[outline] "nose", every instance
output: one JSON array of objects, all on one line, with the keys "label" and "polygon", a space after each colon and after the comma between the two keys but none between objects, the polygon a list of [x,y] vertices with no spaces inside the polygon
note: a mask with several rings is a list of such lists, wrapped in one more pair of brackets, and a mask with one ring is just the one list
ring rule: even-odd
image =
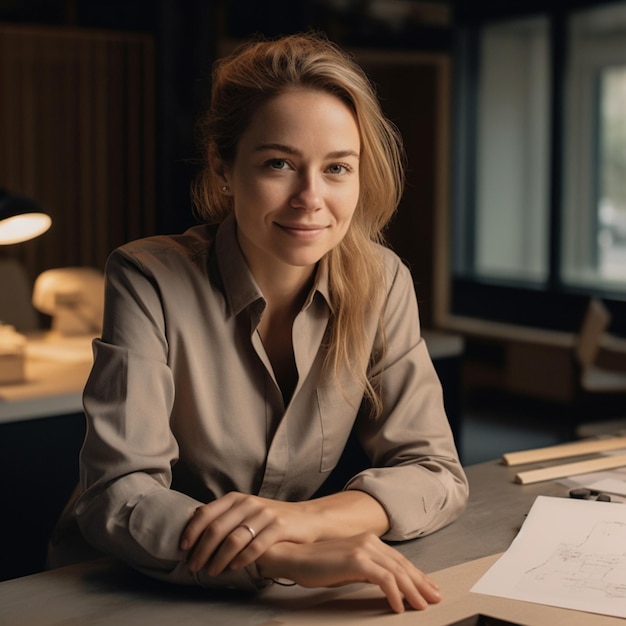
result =
[{"label": "nose", "polygon": [[290,201],[291,208],[302,209],[309,211],[315,211],[320,209],[322,202],[321,200],[320,185],[315,176],[307,173],[298,178],[296,187],[293,192]]}]

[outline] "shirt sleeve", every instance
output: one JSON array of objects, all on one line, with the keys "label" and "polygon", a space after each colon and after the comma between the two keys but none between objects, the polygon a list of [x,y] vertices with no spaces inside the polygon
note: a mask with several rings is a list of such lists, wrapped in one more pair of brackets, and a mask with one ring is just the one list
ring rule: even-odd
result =
[{"label": "shirt sleeve", "polygon": [[397,259],[397,269],[391,280],[384,312],[385,348],[371,366],[370,377],[379,379],[382,385],[383,413],[376,419],[363,414],[358,417],[357,432],[364,450],[372,461],[372,466],[351,479],[345,488],[361,490],[376,498],[385,509],[390,521],[390,527],[383,539],[395,541],[412,539],[432,532],[455,520],[464,510],[468,496],[468,483],[460,463],[449,423],[444,409],[442,388],[421,334],[417,302],[411,276],[407,268]]},{"label": "shirt sleeve", "polygon": [[192,575],[186,566],[186,553],[178,548],[181,535],[195,508],[203,503],[171,488],[172,466],[178,460],[178,445],[168,424],[175,393],[173,375],[167,363],[167,346],[163,308],[158,287],[148,271],[130,256],[118,251],[111,256],[107,264],[105,309],[102,340],[94,340],[94,365],[85,387],[83,399],[87,422],[87,431],[80,458],[81,494],[74,508],[74,514],[84,538],[98,549],[125,562],[153,577],[181,584],[191,584],[214,587],[258,588],[267,585],[252,566],[243,571],[226,573],[212,578],[203,573]]}]

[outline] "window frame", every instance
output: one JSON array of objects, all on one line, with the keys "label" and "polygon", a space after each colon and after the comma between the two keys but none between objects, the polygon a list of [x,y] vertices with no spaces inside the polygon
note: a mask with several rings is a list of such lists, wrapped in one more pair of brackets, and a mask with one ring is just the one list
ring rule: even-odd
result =
[{"label": "window frame", "polygon": [[[583,251],[578,254],[569,252],[573,264],[588,262],[592,259],[597,260],[599,254],[597,241],[585,240],[575,222],[583,222],[591,228],[598,227],[598,216],[589,201],[598,202],[600,170],[597,166],[599,158],[600,125],[599,114],[600,100],[598,78],[602,70],[617,66],[626,68],[626,53],[620,36],[603,34],[600,38],[596,35],[591,48],[588,41],[579,42],[579,48],[575,52],[570,48],[571,66],[576,68],[576,73],[571,75],[568,87],[568,100],[571,104],[565,116],[567,148],[569,158],[566,164],[568,171],[563,180],[564,194],[570,214],[569,219],[564,221],[563,237],[576,240]],[[564,249],[562,263],[565,274],[568,264],[568,251]],[[604,290],[610,292],[610,287],[604,286]],[[626,284],[623,289],[626,298]],[[626,1],[623,6],[626,12]]]},{"label": "window frame", "polygon": [[[607,286],[578,286],[566,283],[560,277],[562,259],[561,232],[564,225],[563,204],[565,192],[565,135],[567,131],[566,108],[566,71],[568,56],[568,21],[573,12],[583,8],[579,2],[568,8],[547,8],[542,10],[492,13],[488,11],[460,23],[455,52],[455,72],[453,135],[454,139],[452,173],[452,221],[458,225],[451,234],[451,267],[449,309],[443,325],[454,326],[454,318],[471,318],[558,331],[573,332],[578,331],[589,297],[600,297],[614,315],[610,333],[626,336],[626,292],[620,292]],[[479,278],[470,272],[459,276],[453,268],[471,266],[475,257],[476,184],[477,178],[475,152],[478,109],[478,77],[480,34],[483,26],[503,20],[524,19],[530,17],[545,17],[549,22],[551,87],[549,121],[549,227],[548,274],[546,282],[540,285],[519,280]],[[586,6],[598,6],[596,2]]]}]

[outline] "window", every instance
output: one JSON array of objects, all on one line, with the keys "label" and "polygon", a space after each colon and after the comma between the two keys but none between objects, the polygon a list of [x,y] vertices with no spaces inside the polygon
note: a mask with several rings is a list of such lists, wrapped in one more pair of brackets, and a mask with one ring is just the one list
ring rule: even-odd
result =
[{"label": "window", "polygon": [[548,22],[544,19],[529,21],[519,21],[486,27],[482,33],[480,51],[476,160],[476,218],[474,272],[483,278],[505,278],[542,282],[547,278],[548,191],[547,176],[549,165],[548,142],[549,90]]},{"label": "window", "polygon": [[626,334],[626,45],[626,2],[611,2],[585,9],[484,20],[463,27],[456,58],[457,80],[453,206],[451,314],[571,331],[579,326],[587,299],[594,294],[606,300],[622,327],[610,330]]},{"label": "window", "polygon": [[602,70],[600,78],[600,98],[601,110],[599,137],[600,141],[599,162],[599,172],[600,182],[597,202],[598,219],[599,271],[605,279],[623,282],[626,278],[626,84],[626,62],[616,67]]},{"label": "window", "polygon": [[626,293],[626,48],[623,43],[626,33],[626,6],[621,3],[573,15],[570,23],[569,54],[571,69],[568,76],[565,167],[564,190],[564,212],[563,280],[569,285],[585,287],[594,286]]}]

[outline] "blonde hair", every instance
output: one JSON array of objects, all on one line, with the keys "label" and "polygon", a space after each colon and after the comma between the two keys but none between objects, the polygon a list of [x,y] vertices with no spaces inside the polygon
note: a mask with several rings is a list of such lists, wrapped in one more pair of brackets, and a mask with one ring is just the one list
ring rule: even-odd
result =
[{"label": "blonde hair", "polygon": [[363,385],[365,396],[370,400],[373,414],[378,415],[382,408],[379,384],[368,380],[367,372],[370,355],[366,343],[366,320],[369,313],[380,304],[385,282],[385,268],[376,244],[383,243],[383,231],[395,211],[403,191],[404,177],[404,156],[401,139],[395,127],[383,115],[373,87],[364,72],[346,52],[319,34],[288,35],[273,41],[254,41],[244,44],[228,57],[218,60],[214,66],[211,105],[200,124],[202,150],[207,162],[194,184],[192,195],[198,216],[205,222],[220,223],[232,210],[232,198],[220,192],[220,163],[233,163],[238,142],[260,104],[288,89],[303,88],[324,91],[337,97],[349,107],[355,116],[361,139],[360,172],[360,194],[351,224],[341,243],[328,253],[329,282],[333,311],[325,365],[337,375],[344,365]]}]

